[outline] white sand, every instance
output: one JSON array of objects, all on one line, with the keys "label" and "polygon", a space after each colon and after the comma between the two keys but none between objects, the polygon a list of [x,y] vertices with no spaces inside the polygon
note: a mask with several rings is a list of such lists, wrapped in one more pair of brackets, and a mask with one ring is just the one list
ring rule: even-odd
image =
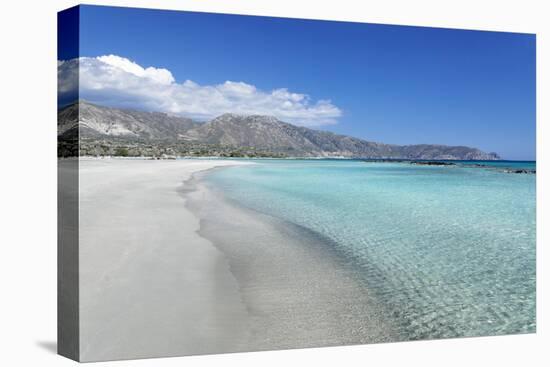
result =
[{"label": "white sand", "polygon": [[209,242],[195,233],[199,228],[199,220],[185,208],[185,200],[178,191],[184,181],[194,172],[218,166],[240,163],[225,161],[186,160],[162,161],[105,159],[107,160],[80,160],[80,316],[81,360],[88,361],[222,352],[242,349],[241,342],[248,339],[247,311],[241,300],[235,279],[230,272],[224,256]]}]

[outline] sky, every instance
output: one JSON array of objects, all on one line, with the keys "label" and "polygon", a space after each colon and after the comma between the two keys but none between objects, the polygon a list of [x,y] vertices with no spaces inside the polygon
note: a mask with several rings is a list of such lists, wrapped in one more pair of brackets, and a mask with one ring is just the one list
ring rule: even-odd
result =
[{"label": "sky", "polygon": [[[503,159],[535,160],[535,35],[498,32],[490,32],[261,17],[108,7],[81,6],[80,11],[80,97],[101,104],[171,113],[206,120],[226,112],[249,114],[270,114],[290,123],[385,143],[465,145],[500,154]],[[68,72],[75,50],[59,50],[59,71]]]}]

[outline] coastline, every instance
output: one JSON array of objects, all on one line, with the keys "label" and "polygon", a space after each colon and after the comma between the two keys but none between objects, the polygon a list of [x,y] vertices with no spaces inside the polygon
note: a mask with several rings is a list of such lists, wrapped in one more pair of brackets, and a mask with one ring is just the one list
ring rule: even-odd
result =
[{"label": "coastline", "polygon": [[[513,329],[496,329],[492,317],[504,326],[514,329],[518,319],[508,317],[515,308],[529,311],[529,305],[513,300],[503,305],[490,303],[493,298],[486,298],[487,310],[467,315],[479,321],[476,328],[457,329],[451,312],[470,310],[450,298],[441,300],[442,307],[435,308],[432,301],[416,303],[415,283],[410,288],[407,277],[396,277],[396,288],[380,291],[353,257],[347,256],[320,228],[319,233],[286,220],[286,216],[275,217],[245,206],[247,197],[226,195],[208,175],[231,166],[252,163],[242,160],[192,160],[80,159],[80,321],[81,353],[82,361],[221,353],[392,342],[415,339],[419,334],[423,339],[504,334]],[[487,288],[477,288],[444,281],[436,284],[459,297],[479,298]],[[254,171],[255,166],[222,172],[246,194],[258,195],[254,181],[240,180],[240,171]],[[403,306],[412,311],[414,322],[398,317]],[[383,258],[374,259],[371,252],[369,259],[374,267],[385,264]],[[509,289],[502,286],[496,290],[506,298]],[[429,334],[436,326],[448,333]],[[529,323],[513,332],[529,332]],[[363,237],[375,238],[375,232],[368,232]],[[425,328],[417,331],[416,325],[422,321]],[[478,284],[475,267],[472,280]],[[518,176],[512,182],[530,178]],[[390,253],[390,266],[396,257]],[[521,315],[529,321],[529,312]],[[387,294],[395,304],[388,304]]]},{"label": "coastline", "polygon": [[[355,265],[366,287],[390,322],[385,322],[388,329],[397,331],[392,341],[526,333],[534,331],[533,275],[534,254],[532,250],[534,228],[532,203],[535,177],[530,175],[514,175],[506,177],[497,172],[480,168],[448,170],[440,167],[395,166],[383,164],[367,166],[358,161],[341,165],[326,163],[314,165],[280,163],[218,170],[204,180],[208,187],[215,190],[239,211],[225,216],[239,218],[245,207],[253,219],[260,218],[283,233],[296,224],[303,229],[284,241],[309,248],[315,247],[310,238],[313,233],[325,250],[323,258],[343,258]],[[216,228],[224,228],[223,221],[217,220],[209,232],[200,231],[216,245],[232,239],[226,235],[216,239]],[[515,223],[517,231],[511,237],[509,223]],[[376,307],[369,307],[363,313],[369,316]],[[493,209],[492,216],[487,216],[487,205]],[[254,232],[243,224],[242,231]],[[527,214],[518,218],[517,211]],[[231,230],[229,222],[224,233]],[[270,244],[281,240],[269,239]],[[213,203],[224,203],[219,198]],[[216,216],[202,215],[211,219]],[[234,239],[232,246],[239,245]]]},{"label": "coastline", "polygon": [[169,160],[165,161],[112,159],[108,160],[84,159],[80,162],[80,316],[81,357],[84,362],[105,360],[329,346],[398,341],[387,321],[382,307],[376,304],[352,267],[334,253],[328,240],[299,227],[235,205],[207,187],[200,179],[208,170],[248,163],[228,160]]},{"label": "coastline", "polygon": [[242,298],[247,307],[250,328],[249,339],[245,346],[246,351],[347,345],[397,341],[403,339],[395,331],[382,305],[378,304],[368,290],[365,281],[358,273],[356,266],[344,258],[328,238],[302,227],[244,207],[225,198],[222,193],[207,185],[202,178],[213,170],[225,169],[223,166],[194,173],[185,184],[181,194],[187,198],[185,206],[200,218],[199,235],[209,240],[227,259],[231,272],[237,281]]}]

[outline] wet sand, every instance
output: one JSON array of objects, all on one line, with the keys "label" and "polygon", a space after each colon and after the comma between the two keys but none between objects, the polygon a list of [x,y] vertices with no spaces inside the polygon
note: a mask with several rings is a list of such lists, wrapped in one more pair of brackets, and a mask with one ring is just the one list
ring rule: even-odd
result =
[{"label": "wet sand", "polygon": [[245,346],[246,350],[256,350],[329,346],[396,341],[400,339],[383,309],[370,294],[357,266],[347,261],[328,239],[297,225],[251,210],[224,198],[223,194],[200,179],[206,173],[200,172],[186,184],[187,206],[201,219],[199,234],[212,242],[227,258],[233,275],[236,279],[248,312],[250,328],[250,338]]}]

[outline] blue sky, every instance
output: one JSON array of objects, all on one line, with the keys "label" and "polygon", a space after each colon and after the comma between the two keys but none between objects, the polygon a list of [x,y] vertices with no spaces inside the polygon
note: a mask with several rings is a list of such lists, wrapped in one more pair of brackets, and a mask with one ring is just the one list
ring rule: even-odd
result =
[{"label": "blue sky", "polygon": [[[157,97],[168,93],[160,85],[170,85],[171,103],[145,103],[146,94],[136,97],[141,84],[133,79],[123,86],[137,92],[117,98],[113,82],[101,92],[89,87],[88,98],[124,106],[144,100],[143,109],[166,109],[170,112],[208,117],[229,108],[237,108],[232,112],[253,111],[264,112],[273,106],[274,114],[290,122],[386,143],[405,144],[431,143],[474,146],[486,151],[495,151],[507,159],[535,159],[535,35],[303,20],[84,6],[81,11],[80,57],[115,55],[120,58],[102,60],[132,73],[135,67],[124,60],[138,64],[134,74],[150,83],[159,82]],[[222,93],[224,99],[211,103],[216,106],[209,110],[207,100]],[[105,68],[90,63],[90,75],[95,75]],[[178,93],[203,94],[203,102],[191,96],[177,97]],[[156,84],[147,84],[142,90],[157,90]],[[178,89],[173,86],[189,82]],[[277,103],[289,105],[279,109]],[[109,79],[118,76],[110,72]]]}]

